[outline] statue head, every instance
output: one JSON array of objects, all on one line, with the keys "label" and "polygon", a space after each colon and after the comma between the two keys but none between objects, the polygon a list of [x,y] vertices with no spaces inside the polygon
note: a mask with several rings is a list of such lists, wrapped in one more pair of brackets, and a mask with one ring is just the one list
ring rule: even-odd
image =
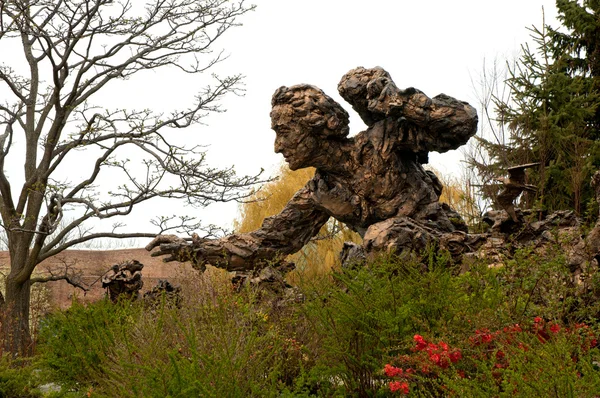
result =
[{"label": "statue head", "polygon": [[349,134],[349,115],[338,103],[318,88],[311,85],[302,84],[289,87],[281,87],[273,94],[271,115],[272,128],[276,133],[275,152],[282,153],[292,170],[318,165],[313,162],[321,154],[326,144],[323,140],[338,140],[343,139]]}]

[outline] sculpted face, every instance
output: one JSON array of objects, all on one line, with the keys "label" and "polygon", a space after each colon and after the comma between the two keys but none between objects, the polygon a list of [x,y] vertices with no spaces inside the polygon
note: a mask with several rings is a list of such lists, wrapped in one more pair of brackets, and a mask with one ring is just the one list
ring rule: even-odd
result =
[{"label": "sculpted face", "polygon": [[291,170],[295,170],[312,166],[311,161],[319,147],[319,141],[308,127],[302,125],[296,120],[292,120],[287,116],[289,112],[285,108],[290,106],[281,105],[283,106],[275,106],[271,114],[272,122],[272,128],[276,133],[276,137],[274,146],[275,152],[283,155]]},{"label": "sculpted face", "polygon": [[327,154],[326,146],[331,145],[330,139],[335,137],[339,141],[348,134],[348,115],[343,108],[319,89],[309,85],[298,85],[290,87],[281,87],[273,94],[271,117],[271,127],[276,133],[275,152],[282,154],[292,170],[308,167],[327,167],[332,160]]}]

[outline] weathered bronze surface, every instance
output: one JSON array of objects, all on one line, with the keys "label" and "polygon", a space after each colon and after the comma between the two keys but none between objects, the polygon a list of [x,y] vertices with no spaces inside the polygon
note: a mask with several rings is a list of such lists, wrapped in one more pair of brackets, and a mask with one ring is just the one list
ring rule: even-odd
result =
[{"label": "weathered bronze surface", "polygon": [[529,163],[508,168],[509,177],[496,178],[503,184],[503,189],[498,195],[496,199],[497,204],[509,214],[514,222],[519,222],[514,208],[514,200],[524,191],[528,191],[533,192],[537,191],[537,187],[526,183],[526,177],[525,170],[532,167],[539,166],[541,163]]},{"label": "weathered bronze surface", "polygon": [[134,300],[138,298],[139,292],[143,287],[142,272],[144,265],[135,260],[129,260],[118,264],[113,265],[109,271],[102,277],[102,287],[107,289],[108,295],[112,302],[117,302],[119,299]]},{"label": "weathered bronze surface", "polygon": [[277,263],[285,256],[299,250],[315,235],[330,217],[336,218],[364,237],[363,251],[421,249],[431,242],[447,242],[466,241],[466,226],[457,213],[439,202],[442,187],[436,176],[423,168],[430,151],[444,152],[464,145],[477,131],[477,113],[471,105],[443,94],[430,98],[416,88],[398,89],[387,72],[379,67],[368,69],[359,67],[345,74],[337,87],[341,96],[350,103],[369,128],[349,138],[348,114],[339,104],[317,87],[305,84],[280,88],[273,94],[271,115],[272,127],[276,132],[275,151],[282,154],[292,170],[311,166],[317,168],[314,178],[294,196],[280,214],[267,218],[259,229],[250,233],[234,234],[215,240],[194,239],[191,243],[172,235],[159,236],[147,246],[148,250],[159,247],[152,255],[166,255],[165,261],[189,261],[202,271],[207,263],[232,271],[260,270],[268,263]]}]

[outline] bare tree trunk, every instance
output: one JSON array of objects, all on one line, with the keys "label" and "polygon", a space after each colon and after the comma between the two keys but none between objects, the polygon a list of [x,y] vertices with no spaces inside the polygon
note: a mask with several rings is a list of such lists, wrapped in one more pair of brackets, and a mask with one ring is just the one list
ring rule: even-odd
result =
[{"label": "bare tree trunk", "polygon": [[[11,259],[11,271],[6,284],[5,304],[0,310],[3,317],[0,345],[15,355],[30,351],[29,304],[31,284],[69,278],[52,275],[31,279],[36,266],[44,260],[76,245],[100,238],[154,237],[171,229],[196,229],[197,221],[190,217],[157,217],[155,232],[116,231],[122,223],[114,223],[112,229],[96,231],[86,225],[96,220],[128,216],[135,205],[158,198],[179,198],[203,207],[213,201],[224,202],[241,199],[251,194],[249,188],[260,181],[258,176],[237,177],[233,168],[215,169],[206,167],[203,150],[195,143],[186,148],[173,146],[161,135],[165,128],[182,129],[200,123],[206,114],[220,110],[219,101],[224,94],[239,91],[240,75],[218,78],[194,97],[192,105],[170,110],[168,119],[151,110],[133,111],[111,107],[104,112],[90,105],[91,97],[112,81],[125,79],[141,71],[166,68],[188,74],[200,74],[222,60],[222,53],[212,54],[212,45],[227,29],[239,25],[236,19],[254,8],[243,0],[213,0],[199,3],[188,0],[154,1],[141,13],[127,1],[88,0],[68,1],[0,1],[0,42],[22,46],[22,54],[15,53],[0,70],[0,84],[4,89],[0,107],[0,225],[6,233]],[[85,175],[80,182],[53,184],[48,181],[63,181],[61,163],[68,164],[76,149],[94,148]],[[135,175],[127,160],[107,161],[126,148],[144,152],[145,159],[140,159],[142,178]],[[116,187],[103,186],[100,195],[91,192],[108,172]],[[84,206],[84,210],[74,219],[61,225],[63,212]],[[178,186],[171,186],[171,175],[182,181]],[[18,173],[16,160],[22,161],[22,174]],[[23,144],[24,152],[12,144],[17,141]],[[124,181],[111,172],[117,168]]]},{"label": "bare tree trunk", "polygon": [[4,351],[14,353],[12,354],[26,355],[30,354],[32,346],[29,324],[30,296],[30,281],[17,282],[11,272],[6,281],[6,292],[3,319],[4,322],[3,327],[2,343]]}]

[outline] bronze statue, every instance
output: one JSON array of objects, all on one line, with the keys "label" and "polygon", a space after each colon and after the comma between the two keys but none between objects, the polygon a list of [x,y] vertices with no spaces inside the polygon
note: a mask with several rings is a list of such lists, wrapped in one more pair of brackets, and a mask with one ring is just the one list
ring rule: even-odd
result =
[{"label": "bronze statue", "polygon": [[530,163],[511,167],[507,169],[509,176],[508,178],[504,177],[498,178],[496,179],[503,184],[503,190],[498,195],[496,199],[497,204],[508,213],[513,221],[517,223],[518,219],[514,207],[514,201],[523,191],[536,192],[538,188],[534,185],[526,184],[526,178],[525,169],[540,165],[538,161],[537,163]]},{"label": "bronze statue", "polygon": [[102,276],[102,287],[107,289],[108,296],[111,301],[116,303],[119,299],[134,300],[138,298],[139,292],[143,287],[142,274],[143,264],[136,260],[128,260],[112,266],[110,270],[106,274]]},{"label": "bronze statue", "polygon": [[348,101],[368,126],[367,130],[349,138],[349,115],[340,105],[317,87],[304,84],[276,89],[272,99],[271,122],[276,134],[275,151],[282,154],[292,170],[311,166],[317,168],[314,178],[292,198],[280,214],[267,218],[259,229],[250,233],[234,234],[214,240],[193,239],[191,243],[172,235],[157,236],[147,247],[148,251],[159,246],[152,256],[169,255],[164,261],[191,261],[196,268],[202,270],[208,264],[232,271],[259,269],[301,249],[320,229],[331,216],[337,218],[365,238],[365,250],[418,249],[431,240],[440,240],[443,235],[467,230],[458,213],[438,201],[443,188],[436,176],[423,168],[430,151],[444,152],[464,145],[476,132],[477,116],[475,109],[468,104],[443,94],[430,98],[415,88],[399,90],[387,72],[379,67],[368,69],[359,67],[345,74],[338,86],[341,96]]}]

